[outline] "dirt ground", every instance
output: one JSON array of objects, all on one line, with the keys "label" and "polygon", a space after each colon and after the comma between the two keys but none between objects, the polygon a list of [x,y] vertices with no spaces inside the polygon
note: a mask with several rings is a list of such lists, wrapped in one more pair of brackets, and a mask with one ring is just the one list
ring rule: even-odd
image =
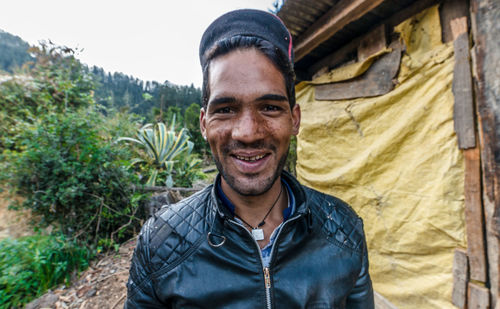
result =
[{"label": "dirt ground", "polygon": [[[109,254],[93,262],[89,268],[78,276],[71,286],[67,287],[62,286],[56,290],[50,291],[43,296],[27,305],[26,308],[30,309],[53,308],[75,308],[102,309],[123,308],[126,295],[126,285],[131,258],[135,247],[136,239],[134,238],[123,244],[120,248],[118,252]],[[34,234],[33,230],[29,223],[31,216],[28,211],[16,211],[7,209],[10,202],[7,192],[0,192],[0,239],[8,237],[15,238],[32,235]]]},{"label": "dirt ground", "polygon": [[[30,215],[28,211],[17,211],[9,210],[8,206],[11,202],[7,191],[0,192],[0,239],[8,237],[16,238],[18,237],[32,235],[34,230],[29,226]],[[15,197],[16,200],[20,201],[21,198]]]},{"label": "dirt ground", "polygon": [[95,261],[87,270],[80,274],[79,279],[73,282],[72,286],[66,287],[63,286],[47,293],[43,296],[27,305],[25,309],[57,308],[56,309],[70,308],[74,309],[78,308],[85,309],[106,309],[123,308],[126,296],[126,284],[128,277],[130,262],[136,242],[136,237],[123,244],[120,248],[118,252],[109,254],[102,258]]},{"label": "dirt ground", "polygon": [[[136,243],[137,238],[134,238],[121,245],[118,252],[113,252],[92,262],[89,268],[77,276],[70,287],[63,286],[48,292],[41,297],[28,304],[25,308],[30,309],[55,308],[56,309],[76,308],[81,309],[108,309],[123,308],[126,297],[126,284],[128,279],[130,263]],[[20,216],[17,211],[11,211],[7,209],[8,203],[5,199],[5,195],[0,194],[0,238],[5,237],[16,237],[33,234],[32,230],[28,224],[30,218],[29,213],[22,213]],[[175,200],[184,198],[178,191]],[[196,184],[199,188],[203,188],[207,183]]]}]

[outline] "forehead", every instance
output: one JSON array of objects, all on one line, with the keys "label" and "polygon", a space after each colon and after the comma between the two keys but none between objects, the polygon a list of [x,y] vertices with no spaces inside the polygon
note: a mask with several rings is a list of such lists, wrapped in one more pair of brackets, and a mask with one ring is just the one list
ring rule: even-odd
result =
[{"label": "forehead", "polygon": [[209,83],[210,95],[209,100],[222,96],[229,96],[244,100],[250,100],[261,96],[265,94],[274,94],[286,96],[286,90],[284,77],[273,62],[265,55],[260,51],[254,48],[248,48],[246,49],[237,49],[226,54],[218,57],[211,61],[209,71]]}]

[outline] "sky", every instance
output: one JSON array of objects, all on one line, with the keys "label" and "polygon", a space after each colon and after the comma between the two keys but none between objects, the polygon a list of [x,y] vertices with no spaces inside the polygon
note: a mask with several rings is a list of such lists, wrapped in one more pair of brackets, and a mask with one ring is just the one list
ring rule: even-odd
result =
[{"label": "sky", "polygon": [[41,40],[50,40],[56,44],[81,49],[77,57],[84,63],[90,66],[96,65],[108,72],[120,72],[145,80],[163,82],[167,80],[177,85],[188,85],[192,83],[197,87],[201,87],[202,77],[198,56],[198,47],[202,34],[211,22],[224,13],[238,8],[272,9],[274,0],[165,0],[43,0],[2,0],[0,4],[0,29],[20,37],[32,45],[36,45]]}]

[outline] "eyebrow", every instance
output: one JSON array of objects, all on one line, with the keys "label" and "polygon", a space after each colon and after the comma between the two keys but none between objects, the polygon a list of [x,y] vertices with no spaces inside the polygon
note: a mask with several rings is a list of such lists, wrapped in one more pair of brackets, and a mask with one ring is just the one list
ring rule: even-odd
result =
[{"label": "eyebrow", "polygon": [[234,103],[237,101],[236,98],[232,97],[217,97],[212,100],[209,101],[207,105],[217,105],[229,103]]},{"label": "eyebrow", "polygon": [[[236,103],[237,99],[234,97],[227,96],[229,97],[217,97],[210,101],[209,101],[207,105],[209,105],[216,106],[221,104]],[[275,94],[266,94],[257,98],[256,101],[288,101],[288,99],[286,96]]]},{"label": "eyebrow", "polygon": [[275,94],[266,94],[256,99],[256,101],[288,101],[288,99],[286,96]]}]

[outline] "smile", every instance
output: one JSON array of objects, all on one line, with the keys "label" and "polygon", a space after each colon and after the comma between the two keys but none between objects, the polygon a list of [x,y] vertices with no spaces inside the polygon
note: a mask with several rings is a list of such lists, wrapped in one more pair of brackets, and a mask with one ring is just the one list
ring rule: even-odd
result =
[{"label": "smile", "polygon": [[250,157],[235,155],[236,158],[240,160],[252,162],[252,161],[256,161],[261,159],[266,155],[249,156]]}]

